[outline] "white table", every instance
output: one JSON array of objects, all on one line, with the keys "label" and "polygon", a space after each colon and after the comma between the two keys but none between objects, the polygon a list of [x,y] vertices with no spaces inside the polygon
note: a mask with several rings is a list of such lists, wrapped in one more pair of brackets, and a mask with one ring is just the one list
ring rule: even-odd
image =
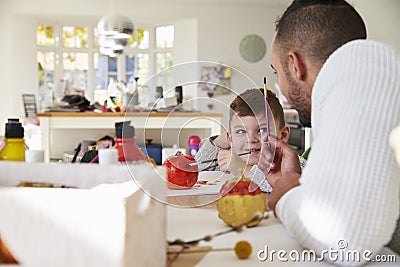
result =
[{"label": "white table", "polygon": [[[302,266],[332,266],[325,262],[283,262],[278,260],[276,254],[274,260],[260,261],[257,256],[257,251],[264,250],[267,245],[269,250],[284,250],[289,253],[292,250],[296,250],[301,253],[303,249],[293,238],[288,235],[284,226],[272,214],[269,218],[261,222],[257,227],[246,229],[240,233],[233,232],[215,238],[209,242],[203,242],[198,245],[211,246],[214,248],[233,248],[236,243],[241,240],[246,240],[252,244],[253,252],[249,259],[243,260],[237,259],[233,251],[223,251],[209,252],[196,266],[212,267],[227,266],[233,267],[238,266],[285,266],[294,264]],[[219,232],[229,228],[218,218],[216,210],[210,209],[191,208],[187,209],[169,207],[167,210],[167,240],[173,241],[177,238],[185,240],[190,240],[203,237],[203,236]],[[367,266],[398,266],[400,259],[398,255],[396,262],[392,263],[370,264]],[[382,253],[395,254],[388,249],[384,249]]]}]

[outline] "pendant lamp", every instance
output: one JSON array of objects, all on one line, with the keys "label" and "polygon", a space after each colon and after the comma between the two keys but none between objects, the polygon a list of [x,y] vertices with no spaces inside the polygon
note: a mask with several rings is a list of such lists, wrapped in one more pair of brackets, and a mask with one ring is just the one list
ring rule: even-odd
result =
[{"label": "pendant lamp", "polygon": [[99,36],[98,40],[99,40],[100,53],[109,56],[114,57],[119,54],[122,54],[124,48],[127,44],[129,39],[132,35],[134,31],[134,27],[133,23],[131,19],[125,16],[115,14],[115,4],[113,0],[111,3],[111,13],[104,16],[99,20],[97,24],[97,28]]},{"label": "pendant lamp", "polygon": [[102,17],[99,21],[97,25],[98,33],[101,35],[116,39],[128,39],[133,35],[134,29],[133,22],[127,17],[119,15],[112,14],[110,15],[106,15]]}]

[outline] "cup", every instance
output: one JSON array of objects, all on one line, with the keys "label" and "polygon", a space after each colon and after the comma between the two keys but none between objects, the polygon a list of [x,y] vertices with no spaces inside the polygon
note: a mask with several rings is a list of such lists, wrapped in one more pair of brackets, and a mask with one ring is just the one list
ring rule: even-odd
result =
[{"label": "cup", "polygon": [[98,157],[99,165],[114,165],[118,164],[118,150],[114,148],[109,148],[107,149],[99,149],[98,152]]},{"label": "cup", "polygon": [[25,162],[27,163],[44,162],[44,150],[25,150]]}]

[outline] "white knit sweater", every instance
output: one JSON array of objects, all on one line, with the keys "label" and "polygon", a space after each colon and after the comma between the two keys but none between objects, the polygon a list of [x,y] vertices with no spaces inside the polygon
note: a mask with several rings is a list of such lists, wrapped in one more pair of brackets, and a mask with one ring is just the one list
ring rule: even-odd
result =
[{"label": "white knit sweater", "polygon": [[[325,63],[318,76],[314,85],[312,95],[312,112],[313,140],[312,149],[300,180],[301,185],[291,190],[280,199],[277,206],[277,215],[289,231],[300,244],[319,253],[330,248],[339,249],[338,242],[343,239],[348,245],[347,249],[377,252],[391,239],[399,213],[399,193],[400,173],[395,162],[394,154],[389,146],[388,137],[391,130],[400,123],[400,58],[391,47],[374,41],[366,40],[358,40],[347,43],[334,52]],[[361,262],[336,262],[341,265],[357,265]]]}]

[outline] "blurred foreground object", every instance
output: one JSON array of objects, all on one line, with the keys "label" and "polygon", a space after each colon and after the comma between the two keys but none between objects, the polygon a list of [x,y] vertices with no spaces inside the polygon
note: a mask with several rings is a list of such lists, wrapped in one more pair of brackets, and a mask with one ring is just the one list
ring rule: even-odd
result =
[{"label": "blurred foreground object", "polygon": [[[166,266],[165,230],[166,218],[165,206],[161,202],[165,200],[165,170],[161,167],[156,169],[151,164],[136,164],[129,169],[126,165],[122,166],[86,164],[46,164],[42,163],[30,164],[14,162],[0,162],[0,167],[3,171],[0,175],[0,226],[2,239],[7,242],[7,247],[24,266],[94,267],[111,266],[116,267],[139,266]],[[45,181],[60,185],[66,184],[80,189],[21,187],[14,187],[21,182],[21,176],[26,181],[44,186]]]}]

